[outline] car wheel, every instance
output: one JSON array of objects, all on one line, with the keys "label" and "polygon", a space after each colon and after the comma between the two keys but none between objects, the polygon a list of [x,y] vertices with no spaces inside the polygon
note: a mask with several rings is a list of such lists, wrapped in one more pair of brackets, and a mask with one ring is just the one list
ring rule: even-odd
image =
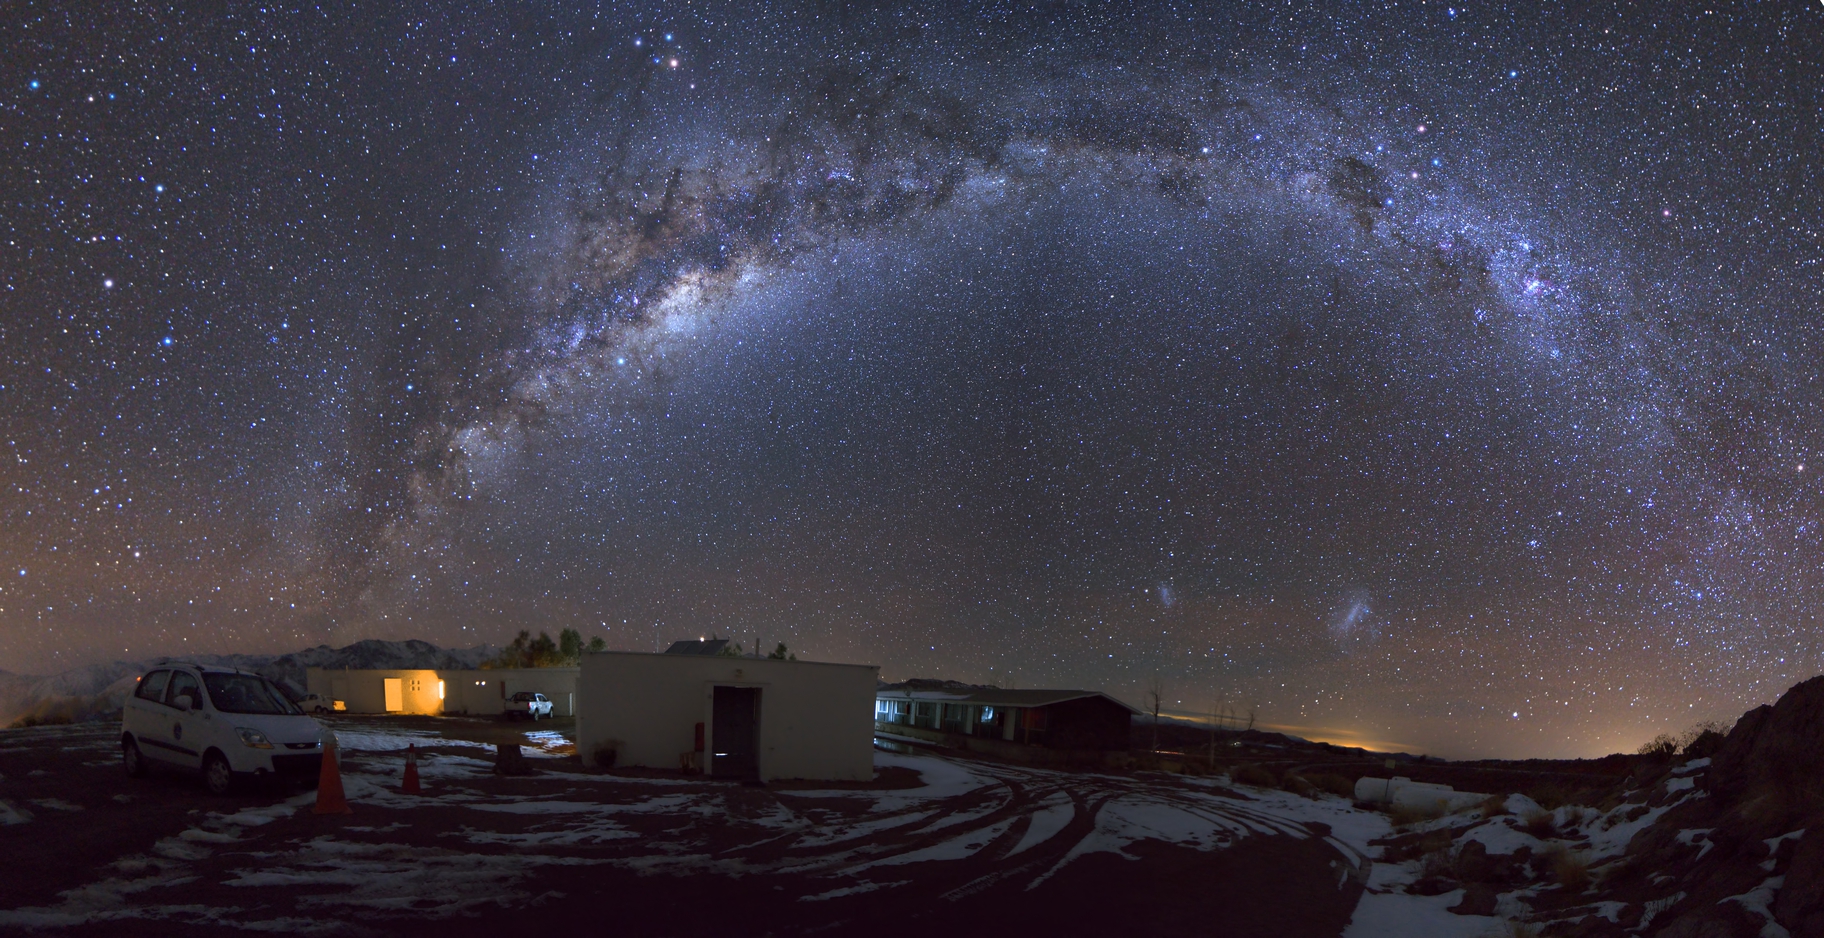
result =
[{"label": "car wheel", "polygon": [[539,717],[539,713],[536,709],[532,709],[534,710],[529,711],[529,716],[532,721],[536,722]]},{"label": "car wheel", "polygon": [[145,778],[149,773],[149,766],[145,758],[134,740],[130,738],[125,738],[122,743],[123,762],[127,776],[135,778]]},{"label": "car wheel", "polygon": [[232,790],[234,781],[232,770],[226,758],[217,752],[211,752],[205,758],[203,765],[203,778],[205,786],[209,792],[215,795],[226,795]]}]

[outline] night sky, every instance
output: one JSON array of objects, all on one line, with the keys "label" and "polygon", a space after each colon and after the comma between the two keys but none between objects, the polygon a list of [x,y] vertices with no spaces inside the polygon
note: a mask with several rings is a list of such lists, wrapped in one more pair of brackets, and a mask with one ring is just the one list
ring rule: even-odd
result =
[{"label": "night sky", "polygon": [[900,6],[381,4],[355,11],[9,3],[0,17],[0,669],[34,673],[173,652],[277,652],[378,637],[465,646],[570,626],[629,650],[712,633],[909,676],[1106,689],[1136,704],[1156,676],[1172,709],[1193,716],[1219,703],[1316,736],[1453,755],[1596,755],[1739,712],[1824,669],[1824,196],[1824,4],[1558,4],[942,4]]}]

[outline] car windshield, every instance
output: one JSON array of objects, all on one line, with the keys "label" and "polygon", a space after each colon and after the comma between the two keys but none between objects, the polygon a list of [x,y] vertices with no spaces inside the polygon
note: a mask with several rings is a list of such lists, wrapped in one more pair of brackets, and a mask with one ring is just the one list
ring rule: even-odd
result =
[{"label": "car windshield", "polygon": [[301,714],[300,710],[272,683],[257,675],[221,673],[205,673],[203,679],[211,700],[216,710],[227,713],[268,714]]}]

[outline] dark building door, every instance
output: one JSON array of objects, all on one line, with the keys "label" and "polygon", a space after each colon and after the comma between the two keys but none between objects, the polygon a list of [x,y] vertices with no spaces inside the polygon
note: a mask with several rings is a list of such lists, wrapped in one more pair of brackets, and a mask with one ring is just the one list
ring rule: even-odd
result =
[{"label": "dark building door", "polygon": [[758,688],[716,686],[714,690],[712,740],[714,749],[711,773],[719,777],[758,778]]}]

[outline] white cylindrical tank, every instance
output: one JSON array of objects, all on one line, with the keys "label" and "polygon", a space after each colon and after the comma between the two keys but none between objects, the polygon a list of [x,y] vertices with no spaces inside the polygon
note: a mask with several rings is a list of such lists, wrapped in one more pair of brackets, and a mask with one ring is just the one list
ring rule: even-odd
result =
[{"label": "white cylindrical tank", "polygon": [[1454,812],[1480,803],[1491,796],[1482,793],[1458,792],[1448,785],[1417,782],[1405,777],[1382,778],[1362,777],[1355,784],[1355,799],[1359,801],[1439,814]]}]

